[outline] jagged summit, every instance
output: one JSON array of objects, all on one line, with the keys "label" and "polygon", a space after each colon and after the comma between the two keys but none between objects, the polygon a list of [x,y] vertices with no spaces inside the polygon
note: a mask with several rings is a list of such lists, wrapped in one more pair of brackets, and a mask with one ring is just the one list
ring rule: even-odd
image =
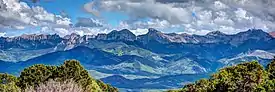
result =
[{"label": "jagged summit", "polygon": [[164,34],[162,32],[157,30],[153,28],[149,28],[147,33],[144,35],[157,35]]},{"label": "jagged summit", "polygon": [[11,40],[18,40],[22,39],[29,40],[38,40],[53,39],[57,39],[61,38],[59,35],[55,34],[51,35],[43,34],[23,34],[23,35],[16,37],[10,37],[12,38],[7,37]]},{"label": "jagged summit", "polygon": [[111,40],[126,41],[132,41],[136,40],[136,35],[131,32],[131,31],[127,29],[124,29],[119,31],[115,30],[114,30],[107,34],[98,34],[96,37],[96,39],[101,40]]},{"label": "jagged summit", "polygon": [[269,34],[265,32],[261,29],[248,29],[250,30],[246,31],[238,33],[238,34],[242,34],[255,35],[264,35]]},{"label": "jagged summit", "polygon": [[153,28],[149,28],[148,31],[148,33],[156,33],[161,32]]},{"label": "jagged summit", "polygon": [[81,36],[80,35],[76,33],[72,33],[72,34],[64,36],[63,38],[66,39],[71,39],[80,38]]},{"label": "jagged summit", "polygon": [[241,32],[235,35],[238,36],[239,39],[252,39],[265,40],[265,41],[269,40],[273,38],[271,35],[266,32],[262,31],[264,30],[258,29],[250,29],[247,31]]},{"label": "jagged summit", "polygon": [[220,31],[213,31],[206,34],[208,36],[221,36],[226,35],[226,34]]},{"label": "jagged summit", "polygon": [[107,34],[104,34],[104,33],[92,36],[85,35],[83,36],[78,35],[80,34],[73,33],[69,35],[62,37],[56,34],[52,35],[41,34],[39,35],[35,34],[29,35],[21,35],[23,36],[8,38],[10,37],[1,37],[0,40],[2,40],[2,42],[10,42],[14,41],[15,45],[18,40],[31,40],[35,41],[46,40],[50,40],[46,43],[52,44],[51,42],[59,41],[63,39],[66,40],[62,42],[67,42],[71,44],[86,43],[87,43],[89,39],[103,40],[114,41],[135,41],[137,40],[142,43],[147,43],[151,41],[156,41],[162,43],[169,43],[173,42],[178,43],[212,43],[225,42],[229,42],[232,44],[241,43],[246,40],[252,39],[261,40],[267,41],[271,39],[275,39],[268,33],[267,33],[260,29],[249,29],[248,31],[237,33],[239,34],[228,35],[220,31],[216,31],[210,32],[208,34],[200,36],[196,35],[191,35],[184,33],[185,34],[169,33],[163,33],[153,28],[149,28],[147,34],[137,36],[127,29],[123,29],[119,31],[115,30],[114,30]]},{"label": "jagged summit", "polygon": [[[60,35],[54,34],[24,34],[20,36],[16,37],[0,37],[3,38],[13,38],[30,39],[34,39],[32,40],[39,39],[57,38],[62,38],[66,39],[78,37],[82,37],[80,35],[76,33],[71,33],[73,34],[66,35],[63,37],[58,36]],[[131,32],[131,31],[127,29],[123,29],[121,30],[114,30],[109,33],[100,33],[96,35],[92,36],[95,37],[101,38],[104,35],[120,35],[137,36]],[[181,36],[195,36],[190,34],[184,33],[180,34],[174,33],[164,33],[153,28],[149,28],[147,33],[143,35],[163,35],[176,36],[180,35]],[[245,34],[250,35],[264,35],[268,34],[273,35],[275,34],[275,31],[273,32],[268,33],[263,31],[262,29],[250,29],[246,31],[245,31],[235,34],[236,36],[237,34],[241,35]],[[220,35],[224,36],[225,35],[230,35],[225,33],[224,33],[220,31],[213,31],[211,32],[210,32],[205,35],[199,35],[202,36],[216,36]],[[88,35],[83,35],[86,36]]]},{"label": "jagged summit", "polygon": [[118,34],[122,34],[133,35],[131,36],[135,35],[129,30],[127,29],[123,29],[119,31],[115,30],[111,31],[111,32],[107,34],[109,35]]},{"label": "jagged summit", "polygon": [[257,29],[253,28],[254,29],[249,29],[248,32],[265,32],[261,29]]},{"label": "jagged summit", "polygon": [[124,33],[133,34],[130,30],[127,29],[123,29],[118,32]]}]

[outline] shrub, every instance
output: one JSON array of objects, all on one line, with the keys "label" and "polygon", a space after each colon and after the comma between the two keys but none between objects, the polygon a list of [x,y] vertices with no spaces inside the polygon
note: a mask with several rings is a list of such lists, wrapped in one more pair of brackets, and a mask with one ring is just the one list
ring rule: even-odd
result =
[{"label": "shrub", "polygon": [[34,87],[38,86],[38,85],[46,82],[47,81],[55,75],[53,71],[57,70],[55,66],[47,66],[40,64],[37,65],[34,65],[30,67],[26,68],[22,71],[20,76],[19,77],[19,82],[16,84],[22,89],[24,89],[29,86],[34,86]]},{"label": "shrub", "polygon": [[72,79],[77,83],[81,85],[85,91],[91,90],[95,91],[100,90],[100,88],[95,79],[92,78],[89,74],[79,62],[75,60],[67,60],[69,61],[65,61],[64,64],[57,68],[57,72],[58,71],[56,75],[57,75],[56,78],[60,78],[63,81],[68,79]]},{"label": "shrub", "polygon": [[111,85],[103,83],[102,81],[98,80],[97,79],[97,83],[100,87],[103,92],[118,92],[118,89],[116,88],[111,86]]},{"label": "shrub", "polygon": [[6,74],[1,74],[0,72],[0,92],[20,92],[20,88],[16,85],[17,79],[15,76],[10,75]]},{"label": "shrub", "polygon": [[271,61],[272,62],[267,65],[267,71],[269,74],[269,78],[271,79],[275,79],[275,56],[274,59]]},{"label": "shrub", "polygon": [[177,90],[172,90],[168,92],[274,92],[275,85],[275,81],[273,80],[269,80],[268,75],[268,74],[264,69],[257,61],[252,61],[254,62],[249,62],[240,64],[233,66],[221,69],[216,73],[212,75],[210,79],[203,79],[198,81],[193,84],[189,84],[184,86],[183,89]]},{"label": "shrub", "polygon": [[68,80],[61,82],[54,80],[50,80],[45,83],[39,84],[39,86],[35,88],[33,87],[29,87],[24,91],[27,92],[84,92],[82,88],[83,87],[81,87],[71,79],[72,80]]},{"label": "shrub", "polygon": [[69,79],[73,80],[72,81],[80,86],[84,92],[99,92],[103,90],[105,91],[103,92],[117,92],[117,89],[101,82],[96,80],[90,76],[87,70],[85,70],[83,66],[76,60],[67,60],[60,66],[48,66],[40,64],[31,66],[32,67],[26,68],[24,69],[18,79],[19,79],[19,82],[17,82],[17,86],[21,88],[22,90],[26,90],[29,87],[33,87],[33,89],[37,89],[42,84],[47,84],[49,80],[54,80],[57,82],[61,82],[61,83],[65,82]]},{"label": "shrub", "polygon": [[210,80],[213,82],[214,86],[214,91],[230,91],[245,92],[250,91],[248,92],[255,90],[256,86],[257,86],[263,82],[268,78],[267,75],[266,71],[264,69],[258,62],[254,61],[252,62],[245,63],[230,67],[222,69],[216,74],[214,74]]}]

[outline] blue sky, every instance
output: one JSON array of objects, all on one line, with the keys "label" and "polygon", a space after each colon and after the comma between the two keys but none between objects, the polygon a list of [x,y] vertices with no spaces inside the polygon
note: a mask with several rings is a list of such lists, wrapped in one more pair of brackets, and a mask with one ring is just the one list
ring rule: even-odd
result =
[{"label": "blue sky", "polygon": [[[0,13],[0,36],[12,36],[26,34],[40,34],[54,33],[62,35],[67,35],[72,33],[76,33],[84,35],[89,34],[107,33],[113,30],[129,29],[134,33],[138,35],[147,33],[147,28],[154,28],[160,31],[170,33],[174,32],[177,33],[183,33],[204,35],[212,31],[220,31],[229,34],[233,34],[253,28],[262,29],[267,32],[275,31],[275,4],[274,0],[209,0],[205,1],[197,0],[187,0],[183,1],[175,0],[103,0],[40,0],[36,3],[31,2],[31,0],[7,0],[0,0],[0,6],[2,6]],[[59,16],[61,15],[68,15],[66,16]]]},{"label": "blue sky", "polygon": [[[34,3],[29,0],[22,0],[27,3],[31,6],[40,6],[47,10],[49,12],[60,15],[62,11],[63,12],[66,13],[72,21],[74,23],[76,23],[78,17],[93,18],[99,18],[91,14],[86,12],[83,8],[83,5],[89,2],[91,2],[94,0],[77,0],[79,1],[73,0],[41,0],[40,2],[36,3]],[[129,17],[128,16],[122,13],[118,12],[101,12],[101,15],[99,19],[101,19],[107,22],[113,26],[117,26],[118,25],[120,21],[125,20]]]}]

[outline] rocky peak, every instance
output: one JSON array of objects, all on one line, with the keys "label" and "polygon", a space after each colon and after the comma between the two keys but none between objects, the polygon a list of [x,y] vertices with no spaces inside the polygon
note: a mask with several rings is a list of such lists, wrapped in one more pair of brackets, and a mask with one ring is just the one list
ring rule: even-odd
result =
[{"label": "rocky peak", "polygon": [[92,38],[95,38],[97,36],[93,35],[85,35],[84,34],[83,39],[85,39],[86,41]]},{"label": "rocky peak", "polygon": [[193,35],[191,35],[186,33],[182,33],[178,35],[185,37],[189,37]]},{"label": "rocky peak", "polygon": [[72,33],[72,34],[64,36],[63,38],[66,39],[77,39],[81,37],[81,36],[75,33]]},{"label": "rocky peak", "polygon": [[120,31],[118,32],[125,33],[131,34],[133,33],[129,30],[127,29],[123,29]]},{"label": "rocky peak", "polygon": [[164,33],[161,32],[153,28],[149,28],[148,31],[148,33],[146,34],[144,34],[150,38],[163,38],[164,37]]},{"label": "rocky peak", "polygon": [[103,33],[99,33],[95,38],[98,40],[107,40],[107,34]]},{"label": "rocky peak", "polygon": [[260,29],[249,29],[248,31],[242,32],[239,34],[243,33],[249,35],[260,35],[258,36],[263,35],[269,34]]},{"label": "rocky peak", "polygon": [[169,34],[165,34],[171,36],[176,36],[180,34],[174,33],[167,33]]},{"label": "rocky peak", "polygon": [[[156,41],[162,43],[168,43],[169,42],[169,38],[168,40],[165,34],[161,32],[156,30],[157,29],[149,28],[148,31],[148,33],[144,35],[141,35],[138,37],[139,41],[140,41],[145,44],[151,41]],[[167,36],[169,36],[168,34]]]},{"label": "rocky peak", "polygon": [[115,30],[113,30],[109,33],[107,34],[116,34],[120,32],[116,30]]},{"label": "rocky peak", "polygon": [[74,45],[79,44],[87,40],[84,39],[84,38],[79,35],[75,33],[72,33],[72,34],[64,36],[63,38],[66,39],[66,44],[69,45]]},{"label": "rocky peak", "polygon": [[254,29],[250,29],[247,31],[245,32],[265,32],[261,29],[256,29],[252,28]]},{"label": "rocky peak", "polygon": [[56,34],[52,35],[42,34],[34,34],[26,35],[28,34],[24,34],[22,35],[17,37],[7,38],[8,41],[23,40],[48,40],[52,39],[50,40],[55,39],[60,39],[61,37],[60,36]]},{"label": "rocky peak", "polygon": [[207,32],[206,36],[222,36],[226,35],[226,34],[220,31],[213,31],[208,33]]},{"label": "rocky peak", "polygon": [[237,33],[239,34],[232,35],[232,39],[230,41],[231,44],[236,45],[240,44],[247,41],[248,40],[253,40],[264,41],[264,42],[268,41],[272,39],[272,36],[271,36],[267,33],[260,29],[249,29],[248,31]]},{"label": "rocky peak", "polygon": [[247,31],[238,33],[237,36],[239,36],[249,38],[258,39],[262,39],[260,38],[264,39],[268,40],[268,39],[272,38],[272,36],[260,29],[250,29]]},{"label": "rocky peak", "polygon": [[135,35],[129,30],[127,29],[123,29],[119,31],[115,30],[111,31],[108,35],[117,34],[115,35],[119,34],[121,35],[122,34],[131,35]]},{"label": "rocky peak", "polygon": [[149,28],[148,31],[147,35],[148,34],[149,35],[162,34],[161,32],[153,28]]},{"label": "rocky peak", "polygon": [[16,37],[10,37],[2,38],[0,39],[0,43],[4,43],[3,44],[0,48],[3,49],[17,48],[22,49],[41,49],[50,48],[55,46],[63,40],[60,36],[56,34],[52,35],[48,34],[50,35],[44,34],[36,34],[26,35],[27,34]]},{"label": "rocky peak", "polygon": [[136,36],[130,31],[128,29],[124,29],[119,31],[115,30],[114,30],[108,34],[107,35],[107,40],[119,40],[128,41],[132,41],[136,40]]}]

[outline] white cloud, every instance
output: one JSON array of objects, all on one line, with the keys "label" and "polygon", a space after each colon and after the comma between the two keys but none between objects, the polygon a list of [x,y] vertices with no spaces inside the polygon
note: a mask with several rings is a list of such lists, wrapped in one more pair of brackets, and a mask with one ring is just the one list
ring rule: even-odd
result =
[{"label": "white cloud", "polygon": [[53,33],[57,33],[58,34],[62,37],[66,35],[73,34],[71,33],[76,33],[82,36],[85,35],[95,35],[101,33],[108,33],[112,30],[111,29],[103,28],[99,28],[95,27],[91,28],[85,27],[76,27],[72,28],[54,28]]},{"label": "white cloud", "polygon": [[136,35],[142,35],[148,32],[148,29],[143,29],[139,28],[134,30],[129,30]]},{"label": "white cloud", "polygon": [[85,28],[81,27],[79,28],[73,28],[72,27],[71,32],[78,33],[82,33],[79,35],[83,35],[81,36],[86,35],[95,35],[99,33],[107,33],[111,31],[110,29],[104,28],[89,28],[83,27]]},{"label": "white cloud", "polygon": [[[107,33],[114,29],[120,30],[127,28],[137,35],[147,33],[147,28],[155,28],[165,32],[183,32],[193,34],[205,34],[209,32],[218,30],[229,34],[233,34],[241,31],[245,31],[250,28],[260,28],[266,31],[275,31],[275,0],[94,0],[88,3],[83,6],[86,11],[96,16],[100,16],[100,12],[110,11],[113,12],[115,11],[127,14],[130,17],[129,20],[121,21],[119,26],[113,27],[97,19],[86,18],[78,21],[78,25],[72,26],[71,19],[58,15],[47,12],[44,8],[38,6],[30,7],[25,3],[17,0],[0,0],[0,28],[23,30],[27,28],[37,27],[42,29],[38,32],[45,33],[57,33],[61,35],[66,35],[72,33],[78,33],[82,35],[87,34]],[[1,30],[2,33],[6,33],[6,31]]]},{"label": "white cloud", "polygon": [[220,10],[224,9],[229,8],[229,7],[220,1],[214,1],[214,8],[212,9]]},{"label": "white cloud", "polygon": [[68,25],[72,24],[71,19],[70,19],[66,17],[65,18],[60,15],[56,15],[57,21],[56,19],[56,24],[60,25],[64,25],[68,26]]},{"label": "white cloud", "polygon": [[[127,14],[131,17],[129,21],[122,23],[126,28],[131,28],[133,29],[154,27],[167,28],[175,26],[179,26],[183,28],[187,33],[204,34],[208,32],[215,31],[219,30],[225,33],[232,34],[242,31],[245,31],[250,28],[260,28],[266,31],[275,31],[275,0],[93,0],[93,6],[97,6],[98,11],[118,11]],[[139,19],[143,20],[148,18],[152,20],[146,21],[148,22],[140,21]],[[159,22],[168,22],[163,25]],[[153,20],[159,20],[157,21],[151,21]]]},{"label": "white cloud", "polygon": [[76,22],[75,27],[103,27],[104,26],[103,22],[100,21],[96,19],[90,18],[79,17],[77,23]]},{"label": "white cloud", "polygon": [[144,21],[122,21],[120,22],[118,27],[114,28],[115,29],[120,30],[124,29],[128,29],[136,35],[140,35],[145,34],[148,32],[148,28],[153,28],[164,31],[165,29],[170,28],[176,26],[177,25],[174,25],[172,26],[168,21],[164,20],[154,19],[150,19],[152,20]]},{"label": "white cloud", "polygon": [[32,11],[35,13],[37,13],[33,15],[34,18],[41,21],[45,21],[54,22],[55,20],[55,15],[53,14],[51,14],[46,11],[41,7],[36,7],[32,8]]},{"label": "white cloud", "polygon": [[90,3],[86,3],[83,7],[86,12],[90,13],[95,16],[99,17],[100,15],[100,13],[96,10],[95,10],[92,8],[94,4],[94,2],[88,2]]},{"label": "white cloud", "polygon": [[253,18],[248,16],[247,15],[247,11],[242,9],[243,8],[238,8],[235,12],[235,14],[239,21],[240,20],[244,19],[249,20]]},{"label": "white cloud", "polygon": [[19,2],[18,0],[0,0],[0,7],[1,5],[0,12],[0,23],[1,27],[6,28],[20,29],[24,29],[27,27],[33,27],[33,26],[37,27],[41,27],[45,26],[50,27],[69,27],[69,23],[70,25],[71,23],[70,19],[61,17],[60,15],[56,15],[51,13],[49,13],[43,8],[38,6],[32,7],[30,8],[27,4],[23,2]]},{"label": "white cloud", "polygon": [[[20,2],[17,0],[0,0],[0,24],[1,32],[0,36],[5,35],[12,36],[16,35],[29,34],[59,34],[60,36],[64,36],[72,33],[76,33],[82,35],[92,35],[100,33],[106,33],[110,31],[111,31],[111,29],[107,24],[103,24],[103,22],[96,19],[88,18],[83,18],[79,19],[77,25],[72,27],[72,23],[70,18],[64,17],[60,15],[56,15],[48,12],[43,8],[38,6],[29,7],[25,2]],[[6,29],[7,30],[2,30],[2,29]]]},{"label": "white cloud", "polygon": [[71,32],[67,29],[63,28],[54,28],[53,30],[59,34],[59,35],[63,36],[69,34]]},{"label": "white cloud", "polygon": [[0,32],[0,37],[6,36],[4,35],[7,33],[4,33]]},{"label": "white cloud", "polygon": [[[150,18],[155,19],[166,20],[173,24],[182,22],[187,23],[191,21],[192,19],[191,12],[189,9],[177,7],[176,8],[174,4],[165,4],[156,2],[152,0],[143,0],[139,1],[135,0],[115,0],[117,1],[111,0],[102,0],[94,3],[99,4],[99,9],[103,9],[109,11],[120,11],[128,14],[130,17],[135,18]],[[91,9],[93,7],[91,7],[87,9]]]}]

